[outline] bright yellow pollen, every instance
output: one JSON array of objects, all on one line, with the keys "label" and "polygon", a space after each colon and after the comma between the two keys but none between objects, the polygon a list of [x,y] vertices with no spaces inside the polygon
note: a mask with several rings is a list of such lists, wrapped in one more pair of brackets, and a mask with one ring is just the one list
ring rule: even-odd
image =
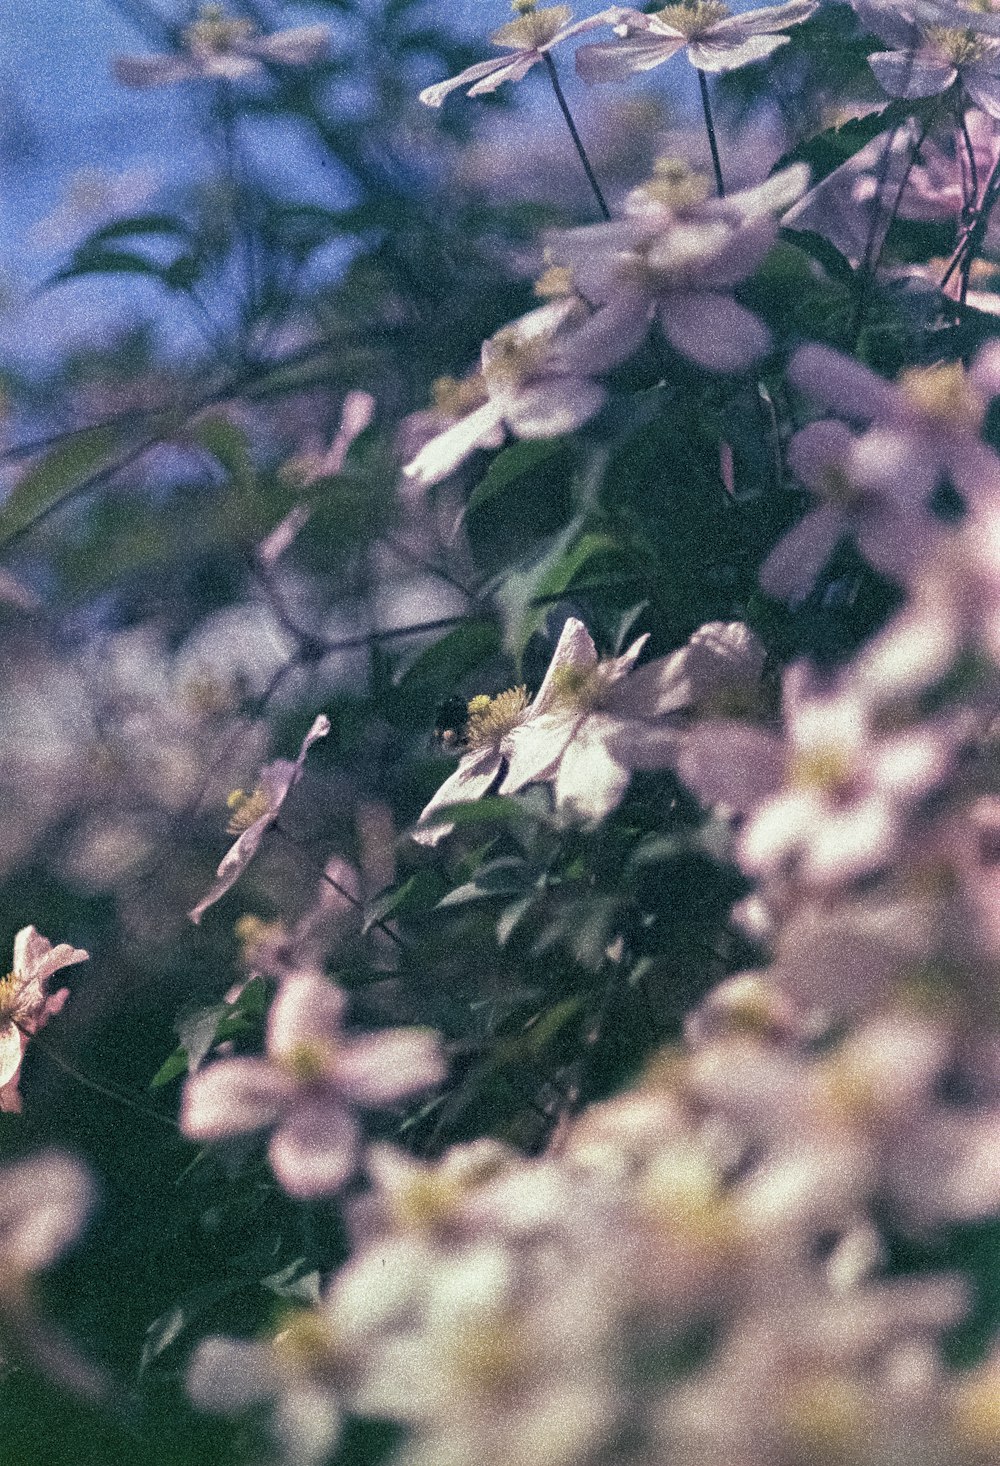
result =
[{"label": "bright yellow pollen", "polygon": [[471,699],[468,705],[467,741],[471,748],[481,747],[499,740],[521,722],[530,700],[525,686],[521,685],[504,691],[491,698],[485,695],[479,695]]},{"label": "bright yellow pollen", "polygon": [[284,1367],[292,1376],[304,1376],[328,1384],[335,1384],[339,1359],[335,1340],[328,1322],[312,1310],[304,1309],[292,1313],[273,1339],[273,1346],[279,1365]]},{"label": "bright yellow pollen", "polygon": [[17,1010],[19,996],[21,984],[15,973],[11,972],[0,979],[0,1021],[5,1022],[9,1021]]},{"label": "bright yellow pollen", "polygon": [[[710,192],[710,184],[707,178],[697,173],[681,160],[665,156],[657,159],[654,164],[652,177],[642,187],[642,192],[653,201],[676,213],[681,213],[705,201]],[[684,10],[688,7],[679,6],[672,8]]]},{"label": "bright yellow pollen", "polygon": [[227,825],[227,833],[240,835],[270,810],[270,801],[266,792],[259,785],[251,794],[239,789],[233,790],[227,798],[227,806],[232,813]]},{"label": "bright yellow pollen", "polygon": [[690,40],[704,33],[708,28],[729,17],[731,13],[728,7],[719,0],[693,0],[693,3],[684,3],[670,5],[655,13],[656,19],[678,31]]},{"label": "bright yellow pollen", "polygon": [[942,427],[978,433],[985,415],[986,403],[971,385],[960,360],[922,368],[911,368],[900,374],[899,384],[912,406]]},{"label": "bright yellow pollen", "polygon": [[432,399],[435,407],[447,416],[461,418],[482,405],[489,399],[481,374],[476,373],[463,379],[445,375],[436,379],[432,385]]}]

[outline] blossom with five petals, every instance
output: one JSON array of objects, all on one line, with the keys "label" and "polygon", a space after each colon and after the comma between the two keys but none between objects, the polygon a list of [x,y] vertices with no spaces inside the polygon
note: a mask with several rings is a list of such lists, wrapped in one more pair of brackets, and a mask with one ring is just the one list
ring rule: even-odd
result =
[{"label": "blossom with five petals", "polygon": [[13,971],[0,979],[0,1110],[19,1110],[21,1106],[18,1084],[21,1063],[29,1040],[52,1016],[60,1011],[70,993],[67,987],[48,995],[45,986],[53,974],[64,967],[88,960],[88,953],[63,942],[55,946],[30,925],[17,933],[14,944]]}]

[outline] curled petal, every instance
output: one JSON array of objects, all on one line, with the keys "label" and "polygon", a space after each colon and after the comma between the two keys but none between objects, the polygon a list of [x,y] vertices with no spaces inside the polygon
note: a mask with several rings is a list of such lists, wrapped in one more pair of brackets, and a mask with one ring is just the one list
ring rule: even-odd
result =
[{"label": "curled petal", "polygon": [[440,107],[448,95],[453,91],[487,77],[500,70],[508,71],[510,63],[507,57],[497,57],[485,60],[467,68],[459,74],[442,82],[434,84],[422,90],[419,95],[419,101],[425,105],[433,107]]},{"label": "curled petal", "polygon": [[458,468],[462,462],[480,447],[496,447],[502,439],[503,410],[499,403],[490,400],[428,441],[417,455],[403,469],[404,475],[415,480],[422,487],[428,487],[446,478]]},{"label": "curled petal", "polygon": [[76,949],[65,943],[54,946],[31,925],[18,932],[14,941],[13,970],[18,977],[33,980],[41,985],[56,971],[64,967],[88,960],[90,954],[82,949]]},{"label": "curled petal", "polygon": [[748,37],[743,43],[738,45],[717,43],[707,36],[702,40],[692,42],[688,47],[688,59],[698,70],[714,73],[724,73],[767,58],[777,49],[788,42],[790,38],[783,35],[757,35]]},{"label": "curled petal", "polygon": [[669,61],[686,43],[682,34],[671,36],[641,34],[616,41],[584,45],[577,50],[575,63],[578,74],[588,85],[627,80],[634,74],[647,72]]}]

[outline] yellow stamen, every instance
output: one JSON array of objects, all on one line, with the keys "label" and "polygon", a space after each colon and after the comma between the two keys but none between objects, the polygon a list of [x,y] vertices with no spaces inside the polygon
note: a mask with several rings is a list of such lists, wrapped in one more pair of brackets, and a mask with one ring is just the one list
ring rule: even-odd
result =
[{"label": "yellow stamen", "polygon": [[471,748],[481,747],[497,741],[521,722],[530,702],[525,685],[503,691],[493,698],[483,695],[472,698],[468,705],[467,741]]},{"label": "yellow stamen", "polygon": [[537,10],[532,5],[530,9],[522,10],[517,19],[507,24],[491,35],[492,44],[518,50],[535,50],[548,45],[559,31],[572,18],[569,6],[558,6]]},{"label": "yellow stamen", "polygon": [[223,6],[216,4],[208,4],[203,6],[196,20],[183,31],[184,46],[189,50],[225,54],[235,45],[248,40],[255,34],[256,27],[249,21],[226,16]]},{"label": "yellow stamen", "polygon": [[939,26],[928,26],[925,31],[927,39],[943,58],[956,67],[966,66],[982,60],[987,53],[987,46],[983,39],[970,29]]},{"label": "yellow stamen", "polygon": [[568,266],[549,265],[535,283],[534,294],[540,298],[549,299],[566,298],[575,294],[572,271]]},{"label": "yellow stamen", "polygon": [[821,746],[794,754],[787,773],[788,781],[793,787],[815,791],[835,797],[849,792],[854,782],[854,770],[851,762],[844,751],[834,746]]},{"label": "yellow stamen", "polygon": [[672,4],[655,13],[656,19],[678,31],[688,39],[692,39],[704,33],[708,28],[729,17],[731,13],[728,7],[719,0],[692,0],[692,3]]},{"label": "yellow stamen", "polygon": [[962,363],[954,361],[921,368],[911,368],[899,374],[899,384],[912,406],[942,427],[978,433],[985,416],[986,402],[969,382]]},{"label": "yellow stamen", "polygon": [[435,407],[444,414],[450,417],[461,418],[482,405],[489,399],[482,377],[478,372],[461,380],[447,375],[437,378],[432,385],[432,399]]},{"label": "yellow stamen", "polygon": [[304,1041],[290,1047],[280,1055],[281,1067],[293,1078],[303,1084],[315,1083],[328,1076],[331,1070],[334,1056],[334,1047],[330,1042]]},{"label": "yellow stamen", "polygon": [[232,813],[227,825],[227,833],[240,835],[270,810],[270,800],[265,790],[259,786],[251,794],[239,789],[233,790],[227,798],[227,806]]},{"label": "yellow stamen", "polygon": [[[710,184],[707,178],[697,173],[681,160],[665,156],[657,159],[654,164],[652,177],[642,187],[642,192],[653,201],[676,213],[681,213],[705,201],[710,192]],[[674,8],[684,10],[688,7],[679,6]]]}]

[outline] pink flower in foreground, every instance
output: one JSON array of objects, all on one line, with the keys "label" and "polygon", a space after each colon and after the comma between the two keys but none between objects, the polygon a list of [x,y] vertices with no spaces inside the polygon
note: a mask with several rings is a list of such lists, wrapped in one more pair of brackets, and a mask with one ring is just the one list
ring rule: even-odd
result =
[{"label": "pink flower in foreground", "polygon": [[550,234],[547,241],[553,261],[571,268],[574,285],[588,301],[615,311],[619,331],[636,341],[655,314],[668,341],[678,352],[710,370],[739,371],[766,354],[771,340],[763,321],[732,298],[733,287],[753,274],[778,237],[778,218],[803,193],[808,181],[808,168],[794,164],[758,186],[720,199],[709,199],[707,181],[697,177],[682,163],[662,158],[650,182],[628,196],[625,218]]},{"label": "pink flower in foreground", "polygon": [[851,449],[851,476],[860,487],[903,505],[916,505],[927,499],[944,479],[972,502],[990,489],[1000,475],[1000,461],[979,435],[990,400],[1000,392],[1000,347],[993,341],[982,348],[967,372],[960,360],[904,370],[896,384],[887,381],[861,364],[823,345],[802,346],[789,363],[789,378],[796,387],[846,420],[871,425]]},{"label": "pink flower in foreground", "polygon": [[825,884],[851,880],[881,867],[897,851],[909,814],[943,777],[954,759],[955,741],[947,726],[931,723],[885,732],[876,731],[875,704],[846,682],[829,690],[816,688],[808,668],[800,662],[785,673],[785,738],[758,727],[710,718],[690,731],[678,755],[677,768],[682,779],[707,803],[721,803],[747,816],[738,844],[738,859],[748,874],[777,874],[790,865],[807,881]]},{"label": "pink flower in foreground", "polygon": [[587,83],[624,80],[636,73],[644,73],[668,61],[683,48],[691,64],[700,71],[726,72],[766,58],[790,39],[780,32],[809,18],[817,8],[816,0],[788,0],[783,4],[733,15],[720,0],[687,0],[649,14],[633,10],[626,11],[614,28],[623,39],[581,47],[576,56],[577,71]]},{"label": "pink flower in foreground", "polygon": [[305,1199],[335,1194],[355,1171],[361,1135],[353,1108],[386,1108],[438,1085],[446,1070],[437,1036],[423,1029],[397,1029],[361,1036],[349,1036],[342,1026],[345,996],[327,981],[311,974],[288,978],[280,990],[269,1015],[265,1058],[243,1057],[216,1061],[188,1078],[183,1095],[180,1129],[191,1140],[213,1142],[265,1129],[272,1131],[267,1155],[276,1176],[288,1194]]},{"label": "pink flower in foreground", "polygon": [[252,22],[227,16],[221,4],[205,4],[196,20],[186,27],[182,35],[183,51],[178,55],[116,56],[113,65],[116,78],[128,86],[138,88],[200,79],[237,80],[261,71],[266,63],[286,65],[310,65],[328,55],[329,29],[322,24],[279,31],[271,36],[261,36]]},{"label": "pink flower in foreground", "polygon": [[217,870],[215,883],[189,913],[190,920],[198,925],[204,912],[229,890],[257,852],[266,833],[275,822],[288,795],[301,776],[305,758],[313,743],[329,734],[331,725],[326,715],[321,714],[314,721],[303,741],[295,762],[279,758],[262,769],[259,785],[252,793],[235,790],[229,801],[233,813],[228,829],[239,837],[225,855]]},{"label": "pink flower in foreground", "polygon": [[817,502],[801,521],[789,529],[770,553],[760,570],[760,583],[766,594],[796,604],[805,598],[842,538],[851,536],[866,559],[886,575],[904,582],[944,532],[943,524],[926,505],[926,485],[894,475],[869,487],[859,480],[854,461],[860,439],[841,422],[826,420],[809,424],[792,438],[786,459],[791,472],[813,495]]},{"label": "pink flower in foreground", "polygon": [[66,987],[51,995],[46,992],[46,985],[53,974],[64,967],[88,960],[89,953],[64,943],[55,946],[31,925],[18,932],[14,944],[13,971],[0,979],[0,1110],[20,1110],[21,1106],[18,1084],[21,1063],[29,1040],[53,1015],[59,1012],[69,995]]},{"label": "pink flower in foreground", "polygon": [[[81,1163],[63,1152],[49,1149],[0,1169],[0,1294],[11,1294],[23,1286],[32,1275],[49,1267],[70,1247],[83,1229],[94,1202],[94,1188],[89,1174]],[[78,954],[75,960],[81,960],[87,954]]]},{"label": "pink flower in foreground", "polygon": [[452,91],[467,86],[470,97],[493,92],[504,82],[521,80],[555,46],[575,35],[588,31],[600,25],[613,23],[625,12],[615,5],[585,20],[571,24],[571,9],[563,5],[538,9],[524,0],[515,0],[514,9],[520,12],[516,18],[493,33],[490,38],[494,45],[512,53],[477,63],[452,78],[425,88],[418,99],[427,106],[439,107]]}]

